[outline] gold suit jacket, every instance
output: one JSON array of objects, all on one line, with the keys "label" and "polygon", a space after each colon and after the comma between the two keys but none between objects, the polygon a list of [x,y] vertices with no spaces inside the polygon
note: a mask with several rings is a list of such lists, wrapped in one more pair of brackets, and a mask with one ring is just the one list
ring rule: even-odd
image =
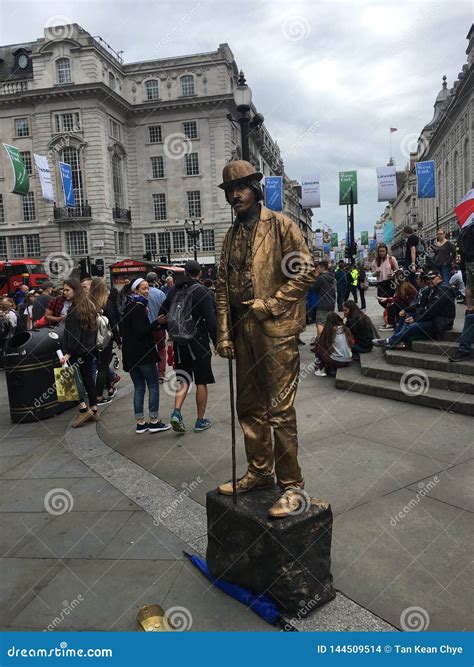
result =
[{"label": "gold suit jacket", "polygon": [[[305,295],[308,288],[316,279],[314,262],[304,239],[297,225],[287,217],[262,206],[252,247],[251,274],[255,299],[262,299],[271,315],[260,323],[265,334],[272,337],[282,337],[296,334],[304,330],[306,323],[306,310]],[[224,239],[216,288],[217,322],[217,343],[232,339],[231,328],[230,307],[228,291],[228,262],[233,230],[231,226]]]}]

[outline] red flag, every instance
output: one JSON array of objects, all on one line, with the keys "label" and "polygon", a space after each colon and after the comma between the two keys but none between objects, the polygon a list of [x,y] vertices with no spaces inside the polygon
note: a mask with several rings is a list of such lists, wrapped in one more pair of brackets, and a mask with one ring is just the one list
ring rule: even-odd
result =
[{"label": "red flag", "polygon": [[390,127],[389,130],[390,128],[390,133],[392,133],[398,131],[397,128],[394,128]]},{"label": "red flag", "polygon": [[460,227],[462,228],[474,222],[474,187],[464,196],[460,203],[456,206],[454,210]]}]

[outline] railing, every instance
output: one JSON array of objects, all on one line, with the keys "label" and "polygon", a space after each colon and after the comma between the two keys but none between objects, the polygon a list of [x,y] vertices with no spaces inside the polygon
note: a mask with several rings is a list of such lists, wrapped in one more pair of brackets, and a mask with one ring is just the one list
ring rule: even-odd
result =
[{"label": "railing", "polygon": [[8,82],[1,84],[0,93],[6,95],[13,94],[17,94],[28,90],[28,81],[24,80],[16,81]]},{"label": "railing", "polygon": [[117,207],[113,208],[113,219],[115,220],[127,222],[131,222],[131,210],[129,209],[125,209]]},{"label": "railing", "polygon": [[92,217],[91,208],[86,201],[86,205],[80,205],[73,207],[58,207],[54,206],[54,215],[53,213],[54,220],[63,220],[79,218],[83,219]]}]

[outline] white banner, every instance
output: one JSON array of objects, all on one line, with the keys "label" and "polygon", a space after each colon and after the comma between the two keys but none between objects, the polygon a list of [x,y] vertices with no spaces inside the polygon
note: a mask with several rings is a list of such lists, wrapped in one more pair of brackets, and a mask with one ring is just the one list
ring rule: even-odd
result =
[{"label": "white banner", "polygon": [[394,166],[384,166],[376,169],[378,186],[378,202],[387,201],[394,201],[397,197],[397,193],[396,170]]},{"label": "white banner", "polygon": [[377,228],[376,231],[376,243],[378,244],[383,243],[384,233],[383,227],[381,228]]},{"label": "white banner", "polygon": [[320,207],[320,175],[317,171],[313,176],[302,178],[302,208],[311,208]]},{"label": "white banner", "polygon": [[46,156],[35,154],[34,155],[35,164],[39,175],[43,199],[48,202],[53,203],[54,201],[54,196],[52,179],[51,174]]},{"label": "white banner", "polygon": [[323,233],[320,231],[316,231],[315,234],[314,238],[315,240],[315,246],[318,248],[323,246]]}]

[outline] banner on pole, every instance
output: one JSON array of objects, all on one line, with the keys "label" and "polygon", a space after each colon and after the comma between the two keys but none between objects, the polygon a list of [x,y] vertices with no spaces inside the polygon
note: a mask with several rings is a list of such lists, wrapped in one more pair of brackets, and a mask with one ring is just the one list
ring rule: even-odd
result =
[{"label": "banner on pole", "polygon": [[353,198],[353,204],[357,204],[357,171],[347,171],[345,172],[339,172],[339,184],[340,188],[339,195],[339,205],[348,205],[351,203],[350,198],[351,187],[352,188]]},{"label": "banner on pole", "polygon": [[338,233],[332,233],[331,236],[331,246],[333,247],[337,247],[338,245]]},{"label": "banner on pole", "polygon": [[436,198],[435,177],[435,170],[434,161],[426,161],[424,162],[417,162],[415,166],[416,167],[417,185],[417,198]]},{"label": "banner on pole", "polygon": [[384,232],[383,227],[376,229],[376,243],[378,244],[383,243]]},{"label": "banner on pole", "polygon": [[59,166],[65,202],[65,207],[75,207],[75,198],[72,175],[72,170],[70,165],[63,162],[59,162]]},{"label": "banner on pole", "polygon": [[368,235],[368,231],[362,231],[361,234],[361,245],[363,245],[367,246],[369,242]]},{"label": "banner on pole", "polygon": [[323,253],[326,255],[328,255],[330,251],[330,247],[331,247],[329,243],[324,243],[323,246]]},{"label": "banner on pole", "polygon": [[374,252],[376,248],[376,240],[374,239],[370,239],[369,242],[369,250],[370,252]]},{"label": "banner on pole", "polygon": [[323,234],[321,230],[317,230],[315,233],[315,246],[318,247],[322,247],[323,245]]},{"label": "banner on pole", "polygon": [[275,211],[282,211],[282,176],[267,176],[265,179],[265,204],[268,209]]},{"label": "banner on pole", "polygon": [[303,177],[301,186],[302,190],[302,208],[313,208],[321,206],[320,199],[320,177],[319,173],[315,173],[312,177]]},{"label": "banner on pole", "polygon": [[376,168],[378,188],[378,202],[387,201],[394,201],[397,197],[397,193],[396,170],[394,166],[386,166]]},{"label": "banner on pole", "polygon": [[43,199],[50,203],[54,203],[54,196],[52,178],[47,159],[47,157],[42,155],[34,154],[34,159],[40,181]]},{"label": "banner on pole", "polygon": [[11,192],[20,195],[26,195],[29,191],[29,179],[27,170],[19,149],[13,146],[4,143],[3,145],[9,157],[13,171],[14,177],[14,184]]}]

